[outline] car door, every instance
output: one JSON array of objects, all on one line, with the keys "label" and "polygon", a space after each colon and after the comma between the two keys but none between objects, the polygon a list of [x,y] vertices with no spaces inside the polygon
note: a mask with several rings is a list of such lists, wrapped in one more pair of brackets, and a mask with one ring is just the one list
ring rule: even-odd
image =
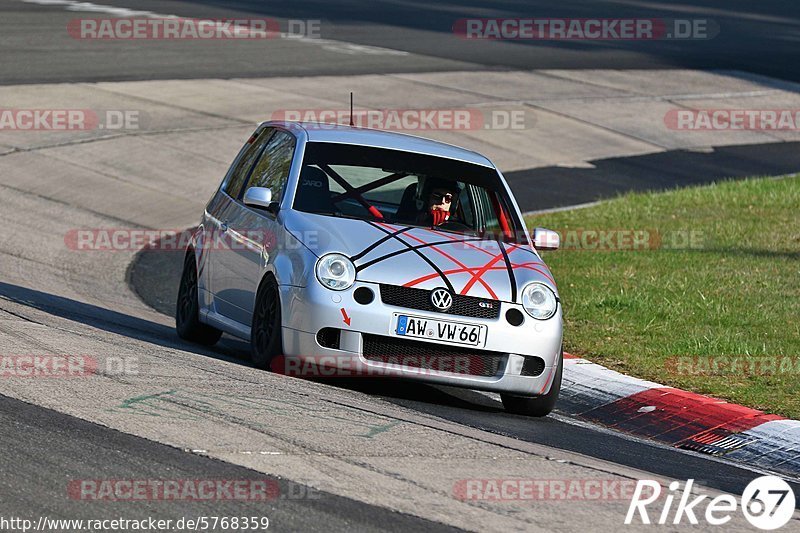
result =
[{"label": "car door", "polygon": [[207,208],[207,212],[204,218],[207,223],[204,238],[206,244],[202,252],[206,255],[204,273],[207,289],[210,293],[213,312],[230,316],[230,310],[226,310],[227,303],[219,294],[228,284],[228,273],[221,263],[231,247],[231,239],[227,232],[229,219],[232,211],[232,207],[237,201],[259,157],[264,150],[270,138],[274,132],[274,128],[263,128],[254,133],[245,145],[217,195]]},{"label": "car door", "polygon": [[244,205],[242,199],[246,190],[251,187],[266,187],[271,189],[274,201],[280,203],[287,183],[296,144],[295,138],[291,133],[275,129],[249,175],[246,183],[235,200],[230,203],[224,217],[227,223],[226,238],[231,247],[220,255],[218,264],[220,271],[214,276],[221,282],[217,293],[222,301],[219,311],[225,316],[247,327],[251,325],[256,290],[280,235],[279,223],[275,214],[264,209]]}]

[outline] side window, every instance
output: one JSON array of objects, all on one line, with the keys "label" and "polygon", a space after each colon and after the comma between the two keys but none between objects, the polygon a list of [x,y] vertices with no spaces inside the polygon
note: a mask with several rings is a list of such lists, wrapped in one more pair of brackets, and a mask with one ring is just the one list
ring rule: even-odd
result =
[{"label": "side window", "polygon": [[503,239],[507,242],[519,242],[515,239],[519,237],[520,233],[516,231],[514,219],[513,219],[506,203],[500,195],[496,192],[488,192],[483,190],[487,202],[485,206],[486,217],[485,222],[485,231],[498,237]]},{"label": "side window", "polygon": [[255,187],[266,187],[272,190],[274,200],[280,202],[288,177],[295,147],[295,139],[293,135],[282,131],[277,132],[270,138],[263,153],[254,168],[246,188]]},{"label": "side window", "polygon": [[464,217],[464,222],[469,228],[476,229],[478,228],[474,206],[474,204],[472,200],[476,187],[468,184],[462,191],[459,198],[459,205]]},{"label": "side window", "polygon": [[479,192],[480,200],[482,208],[484,231],[491,233],[499,234],[500,230],[500,224],[497,213],[495,209],[500,206],[498,205],[495,199],[490,198],[490,194],[485,189],[481,188]]},{"label": "side window", "polygon": [[261,152],[274,131],[274,128],[265,128],[253,142],[249,145],[230,177],[223,189],[224,192],[233,198],[238,198],[254,164],[256,159]]}]

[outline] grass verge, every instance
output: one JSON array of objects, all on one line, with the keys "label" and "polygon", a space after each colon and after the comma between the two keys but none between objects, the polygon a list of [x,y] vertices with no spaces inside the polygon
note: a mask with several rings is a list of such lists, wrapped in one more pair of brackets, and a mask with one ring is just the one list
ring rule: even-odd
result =
[{"label": "grass verge", "polygon": [[800,418],[800,176],[778,179],[748,179],[658,193],[629,194],[593,207],[527,217],[528,227],[543,226],[560,232],[563,249],[543,254],[556,279],[565,311],[565,350],[631,375],[714,396],[792,418]]}]

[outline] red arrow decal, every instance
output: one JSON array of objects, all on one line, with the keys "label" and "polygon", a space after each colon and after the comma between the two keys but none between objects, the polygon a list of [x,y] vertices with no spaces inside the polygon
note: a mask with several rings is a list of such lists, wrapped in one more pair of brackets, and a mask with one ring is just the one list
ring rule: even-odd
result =
[{"label": "red arrow decal", "polygon": [[351,319],[344,308],[342,308],[340,309],[343,316],[343,320],[349,327],[351,323]]}]

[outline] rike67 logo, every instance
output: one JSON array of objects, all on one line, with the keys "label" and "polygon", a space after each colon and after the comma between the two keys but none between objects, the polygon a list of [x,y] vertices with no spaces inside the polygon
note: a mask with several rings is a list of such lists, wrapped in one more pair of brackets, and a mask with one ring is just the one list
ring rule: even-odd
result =
[{"label": "rike67 logo", "polygon": [[[693,525],[699,524],[698,516],[710,525],[719,526],[729,523],[739,507],[748,522],[755,527],[762,530],[775,530],[787,524],[792,517],[795,509],[795,495],[790,485],[781,478],[773,476],[762,476],[751,481],[744,490],[740,504],[733,495],[724,494],[708,500],[709,495],[699,495],[692,499],[693,479],[689,479],[679,493],[680,483],[676,481],[669,484],[668,493],[662,498],[662,487],[658,482],[650,480],[638,480],[625,520],[626,526],[635,522],[637,514],[642,524],[676,525],[684,523],[684,519]],[[652,519],[648,512],[648,505],[663,499],[664,504],[660,511],[651,508],[655,513]]]}]

